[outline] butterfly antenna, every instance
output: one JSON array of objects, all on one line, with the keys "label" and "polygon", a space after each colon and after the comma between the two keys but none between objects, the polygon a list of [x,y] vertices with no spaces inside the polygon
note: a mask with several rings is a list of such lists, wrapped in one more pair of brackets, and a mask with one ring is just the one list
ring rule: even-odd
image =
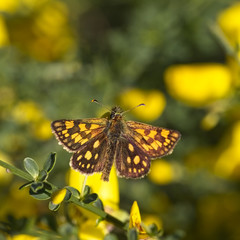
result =
[{"label": "butterfly antenna", "polygon": [[126,114],[125,113],[133,110],[141,106],[147,106],[143,103],[140,104],[134,107],[123,112],[122,113],[122,114]]},{"label": "butterfly antenna", "polygon": [[98,104],[104,108],[105,108],[109,111],[111,111],[108,107],[104,105],[97,100],[95,99],[93,99],[90,101]]}]

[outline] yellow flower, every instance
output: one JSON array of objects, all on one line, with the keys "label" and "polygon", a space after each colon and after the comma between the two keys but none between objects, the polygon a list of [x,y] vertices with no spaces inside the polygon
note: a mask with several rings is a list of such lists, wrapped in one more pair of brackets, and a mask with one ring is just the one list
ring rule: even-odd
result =
[{"label": "yellow flower", "polygon": [[[97,193],[99,197],[102,201],[104,206],[105,211],[109,212],[113,215],[117,215],[118,213],[119,198],[118,181],[115,168],[112,168],[110,175],[109,182],[104,182],[100,179],[102,174],[98,173],[88,176],[86,181],[86,185],[91,186],[92,192]],[[79,238],[85,240],[91,239],[96,240],[100,240],[104,238],[108,231],[107,224],[105,221],[101,222],[96,227],[96,221],[98,218],[98,216],[92,213],[81,208],[75,207],[73,206],[70,213],[73,219],[79,226]],[[82,193],[82,187],[85,180],[85,175],[71,169],[69,175],[69,185],[77,189]],[[119,217],[119,215],[115,217]]]},{"label": "yellow flower", "polygon": [[[239,146],[240,140],[240,121],[239,121],[234,124],[234,125],[231,131],[228,131],[224,138],[223,137],[224,143],[227,147],[222,151],[219,157],[216,162],[214,170],[215,170],[215,174],[224,178],[227,178],[240,179],[240,170],[239,172],[240,166],[240,150]],[[221,144],[220,146],[221,150],[223,148]]]},{"label": "yellow flower", "polygon": [[226,97],[229,93],[231,89],[231,82],[232,84],[231,74],[229,70],[225,65],[215,63],[209,64],[192,64],[178,65],[172,66],[167,69],[165,73],[165,82],[168,90],[171,95],[175,98],[191,106],[200,107],[204,106],[213,102],[219,99]]},{"label": "yellow flower", "polygon": [[177,173],[176,169],[174,169],[173,165],[172,165],[168,162],[162,159],[151,162],[152,163],[151,170],[148,176],[151,181],[158,184],[167,184],[171,182],[176,178],[179,173]]},{"label": "yellow flower", "polygon": [[166,104],[166,100],[164,94],[161,92],[157,90],[149,90],[149,91],[138,89],[134,88],[136,89],[131,89],[127,91],[120,95],[119,100],[121,105],[125,110],[133,108],[142,103],[143,103],[147,106],[137,108],[132,111],[135,116],[140,119],[146,121],[153,121],[157,119],[162,113],[164,109]]},{"label": "yellow flower", "polygon": [[139,239],[147,239],[148,237],[148,235],[141,225],[142,222],[140,213],[138,205],[136,201],[135,200],[131,208],[130,213],[129,225],[129,229],[134,228],[137,230],[139,235],[138,236]]},{"label": "yellow flower", "polygon": [[[239,46],[240,42],[240,17],[239,19],[240,13],[240,3],[238,2],[233,5],[225,10],[220,14],[218,18],[218,22],[227,39],[234,49],[236,49],[238,43]],[[238,53],[240,58],[240,50]]]},{"label": "yellow flower", "polygon": [[[90,186],[93,192],[98,194],[99,197],[102,201],[104,205],[105,206],[114,210],[118,210],[119,200],[119,192],[118,181],[115,167],[113,167],[110,174],[109,181],[110,182],[106,182],[99,179],[101,178],[101,173],[96,173],[87,177],[86,185]],[[86,176],[74,170],[70,169],[69,178],[69,185],[77,189],[81,192],[85,177]]]},{"label": "yellow flower", "polygon": [[67,191],[68,190],[64,188],[62,189],[61,189],[54,193],[52,197],[52,200],[51,200],[53,204],[57,205],[61,203],[62,203],[62,202],[64,199],[66,195]]}]

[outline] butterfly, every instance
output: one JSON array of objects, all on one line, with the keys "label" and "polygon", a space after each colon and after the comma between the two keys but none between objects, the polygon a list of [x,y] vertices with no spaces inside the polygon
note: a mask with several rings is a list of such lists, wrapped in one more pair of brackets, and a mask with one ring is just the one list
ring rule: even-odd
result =
[{"label": "butterfly", "polygon": [[52,130],[59,142],[68,151],[73,153],[70,162],[70,166],[75,170],[88,175],[98,172],[102,172],[101,179],[104,181],[109,181],[109,175],[114,162],[116,166],[118,176],[128,178],[141,178],[148,174],[150,168],[151,160],[159,158],[172,153],[173,150],[181,135],[178,131],[154,126],[134,121],[125,121],[123,117],[123,112],[120,107],[113,107],[106,118],[94,118],[71,120],[64,119],[53,121],[51,125]]}]

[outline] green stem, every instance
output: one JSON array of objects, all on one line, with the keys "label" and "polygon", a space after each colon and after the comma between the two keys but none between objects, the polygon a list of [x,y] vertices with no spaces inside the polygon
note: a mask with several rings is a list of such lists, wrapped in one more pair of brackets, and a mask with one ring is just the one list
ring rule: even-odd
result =
[{"label": "green stem", "polygon": [[[73,196],[72,195],[70,202],[71,202],[93,213],[97,215],[103,219],[114,224],[116,226],[123,228],[125,227],[125,223],[116,218],[102,210],[90,204],[86,204],[81,201],[77,198]],[[0,166],[10,170],[12,174],[16,175],[28,181],[32,181],[33,179],[29,174],[25,172],[20,169],[16,168],[16,167],[5,162],[0,160]],[[46,191],[52,194],[59,188],[51,183],[47,182],[51,185],[52,189]],[[86,179],[85,178],[84,183],[86,183]]]},{"label": "green stem", "polygon": [[0,166],[1,166],[7,169],[8,171],[9,169],[11,173],[24,179],[28,181],[30,181],[34,180],[31,175],[25,172],[20,169],[16,168],[16,167],[5,162],[0,160]]},{"label": "green stem", "polygon": [[[88,176],[86,175],[85,174],[84,179],[82,186],[81,193],[80,194],[80,198],[82,198],[84,194],[85,187],[87,179]],[[80,176],[79,175],[79,177],[80,177]]]}]

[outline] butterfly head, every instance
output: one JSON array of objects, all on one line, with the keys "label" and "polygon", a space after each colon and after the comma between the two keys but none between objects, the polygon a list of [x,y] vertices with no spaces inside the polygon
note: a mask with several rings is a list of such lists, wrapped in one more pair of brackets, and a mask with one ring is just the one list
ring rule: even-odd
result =
[{"label": "butterfly head", "polygon": [[113,107],[111,110],[110,115],[110,119],[112,119],[121,118],[122,116],[123,111],[122,110],[120,107],[116,106],[117,107]]}]

